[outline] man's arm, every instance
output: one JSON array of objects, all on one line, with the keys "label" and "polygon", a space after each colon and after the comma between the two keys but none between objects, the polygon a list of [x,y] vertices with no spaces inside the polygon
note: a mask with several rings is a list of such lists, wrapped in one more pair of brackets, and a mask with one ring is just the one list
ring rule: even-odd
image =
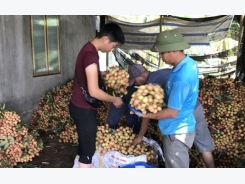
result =
[{"label": "man's arm", "polygon": [[159,120],[161,119],[174,118],[177,116],[179,111],[174,109],[168,108],[166,108],[156,113],[148,113],[144,115],[142,115],[143,118],[154,119]]},{"label": "man's arm", "polygon": [[133,145],[139,144],[142,140],[143,137],[147,130],[150,123],[150,119],[144,118],[142,118],[141,127],[139,133],[135,139],[134,138]]},{"label": "man's arm", "polygon": [[142,119],[141,127],[139,133],[135,139],[134,138],[133,145],[139,144],[142,140],[143,137],[147,130],[150,123],[150,119],[158,119],[175,118],[178,114],[178,110],[176,110],[169,108],[167,108],[160,111],[157,113],[149,113],[145,115],[142,115],[143,118]]},{"label": "man's arm", "polygon": [[108,102],[112,102],[116,107],[121,107],[123,104],[123,102],[121,98],[119,97],[115,97],[108,94],[99,88],[98,83],[98,72],[97,65],[95,64],[91,64],[85,68],[85,71],[87,78],[88,91],[90,95],[91,96],[97,99]]}]

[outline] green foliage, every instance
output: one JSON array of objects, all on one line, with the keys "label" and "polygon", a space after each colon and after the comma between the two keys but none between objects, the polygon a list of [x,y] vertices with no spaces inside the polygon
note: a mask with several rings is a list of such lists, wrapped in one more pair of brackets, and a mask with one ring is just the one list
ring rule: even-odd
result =
[{"label": "green foliage", "polygon": [[232,36],[231,37],[231,33],[230,30],[227,34],[227,38],[231,38]]},{"label": "green foliage", "polygon": [[230,32],[235,33],[239,33],[240,31],[240,24],[236,21],[232,21],[231,27],[230,28]]},{"label": "green foliage", "polygon": [[228,56],[234,56],[234,54],[233,50],[229,50],[228,52]]},{"label": "green foliage", "polygon": [[5,108],[5,104],[1,105],[0,103],[0,118],[4,118],[4,112],[6,111]]},{"label": "green foliage", "polygon": [[239,36],[240,30],[240,25],[237,21],[233,21],[228,32],[227,37],[230,38],[237,40]]}]

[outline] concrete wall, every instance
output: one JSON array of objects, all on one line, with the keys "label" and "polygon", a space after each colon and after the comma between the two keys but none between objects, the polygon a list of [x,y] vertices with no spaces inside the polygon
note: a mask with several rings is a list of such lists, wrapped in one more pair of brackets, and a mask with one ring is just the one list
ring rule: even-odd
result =
[{"label": "concrete wall", "polygon": [[5,15],[7,16],[0,16],[0,104],[5,104],[6,108],[15,111],[20,114],[23,122],[25,123],[29,123],[33,110],[36,108],[42,94],[55,86],[63,84],[64,82],[73,77],[76,58],[79,51],[84,44],[95,37],[96,21],[95,16],[74,16],[60,15],[60,43],[61,65],[61,74],[47,76],[33,77],[33,69],[32,56],[31,41],[30,16],[23,16],[19,15],[11,16]]}]

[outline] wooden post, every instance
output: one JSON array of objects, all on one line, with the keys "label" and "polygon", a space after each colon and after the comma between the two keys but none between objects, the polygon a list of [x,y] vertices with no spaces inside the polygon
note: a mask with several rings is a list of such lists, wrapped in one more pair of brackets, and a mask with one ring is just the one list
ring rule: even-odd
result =
[{"label": "wooden post", "polygon": [[[108,59],[109,61],[108,57],[108,53],[106,53],[106,71],[109,65],[109,62]],[[105,16],[104,17],[104,24],[108,23],[108,15],[107,15]]]},{"label": "wooden post", "polygon": [[244,43],[241,43],[243,33],[243,29],[244,15],[241,15],[240,18],[240,29],[239,36],[238,49],[238,53],[240,50],[240,45]]},{"label": "wooden post", "polygon": [[[162,26],[164,17],[161,15],[160,16],[160,30],[159,30],[161,34],[162,30]],[[159,69],[161,62],[161,58],[159,56],[158,65],[158,69]]]}]

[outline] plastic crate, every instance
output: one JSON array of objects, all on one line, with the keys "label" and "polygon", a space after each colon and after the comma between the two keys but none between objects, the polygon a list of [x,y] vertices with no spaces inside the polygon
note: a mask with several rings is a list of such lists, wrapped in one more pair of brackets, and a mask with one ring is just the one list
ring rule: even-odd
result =
[{"label": "plastic crate", "polygon": [[126,165],[124,166],[119,167],[121,168],[157,168],[157,167],[150,165],[149,165],[144,162],[135,162],[135,163]]}]

